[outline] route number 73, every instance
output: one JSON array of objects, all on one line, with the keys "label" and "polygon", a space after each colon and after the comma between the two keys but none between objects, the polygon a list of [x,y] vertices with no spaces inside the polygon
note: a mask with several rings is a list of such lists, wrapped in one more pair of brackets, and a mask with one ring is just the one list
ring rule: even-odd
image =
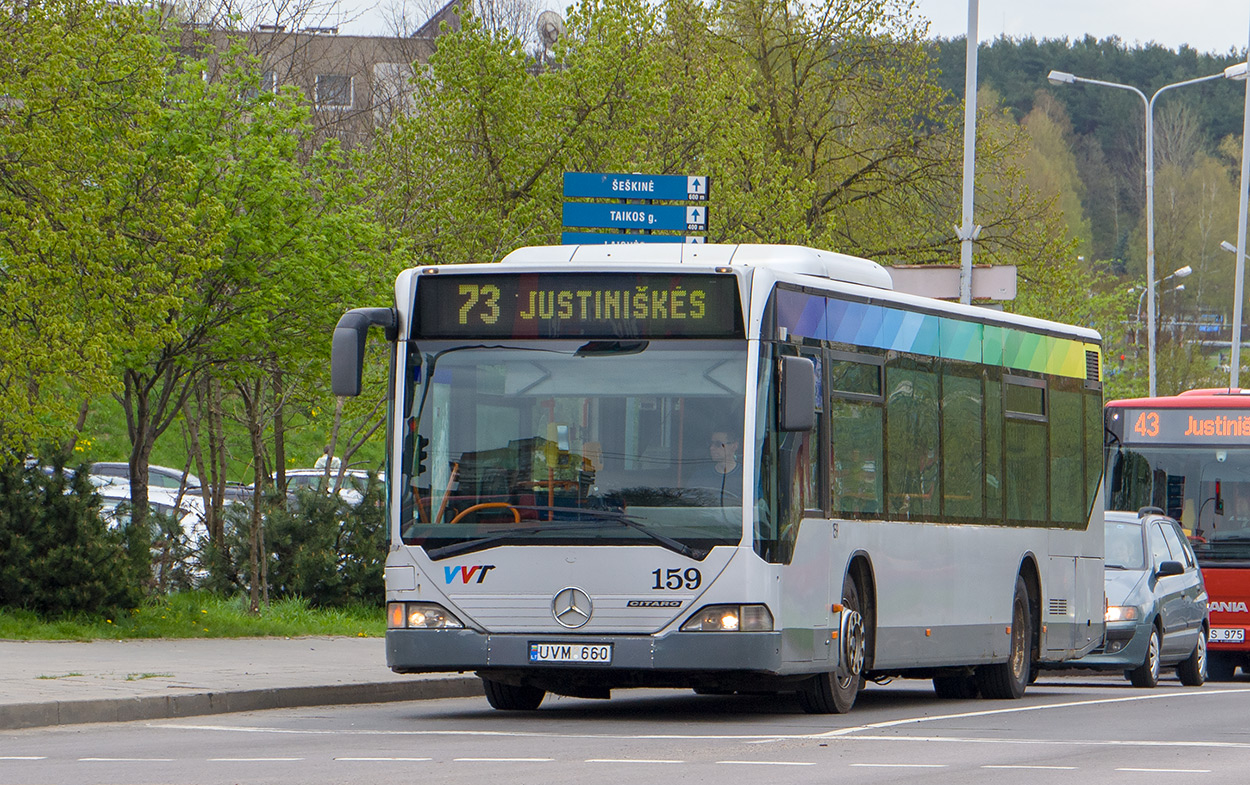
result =
[{"label": "route number 73", "polygon": [[459,325],[467,325],[469,317],[474,308],[480,303],[484,306],[486,312],[477,314],[477,318],[484,324],[495,324],[500,316],[499,300],[501,295],[500,290],[496,285],[461,284],[458,293],[466,298],[459,312]]}]

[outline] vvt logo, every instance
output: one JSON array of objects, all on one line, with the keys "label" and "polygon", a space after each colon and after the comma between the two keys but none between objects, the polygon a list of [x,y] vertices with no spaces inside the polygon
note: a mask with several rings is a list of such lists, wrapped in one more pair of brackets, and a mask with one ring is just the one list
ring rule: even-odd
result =
[{"label": "vvt logo", "polygon": [[476,583],[481,584],[489,571],[495,568],[495,565],[475,565],[471,566],[457,566],[453,567],[447,566],[444,567],[446,584],[453,584],[458,574],[462,583],[467,584],[471,582],[476,574]]}]

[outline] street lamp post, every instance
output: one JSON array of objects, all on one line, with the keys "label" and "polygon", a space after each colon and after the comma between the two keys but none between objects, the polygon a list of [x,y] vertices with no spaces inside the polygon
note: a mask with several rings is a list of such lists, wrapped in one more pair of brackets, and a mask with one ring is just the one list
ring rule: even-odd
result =
[{"label": "street lamp post", "polygon": [[1157,391],[1155,331],[1156,319],[1156,300],[1154,282],[1154,207],[1153,202],[1154,176],[1153,125],[1153,107],[1160,94],[1174,88],[1223,78],[1236,79],[1246,79],[1247,63],[1238,63],[1219,73],[1166,85],[1160,88],[1149,98],[1138,88],[1123,84],[1074,76],[1070,73],[1053,70],[1048,74],[1048,80],[1053,84],[1093,84],[1127,90],[1135,94],[1143,101],[1145,113],[1145,178],[1147,225],[1147,285],[1143,294],[1147,293],[1148,363],[1149,397],[1154,397]]},{"label": "street lamp post", "polygon": [[[1244,276],[1244,255],[1242,251],[1245,241],[1245,222],[1246,176],[1242,176],[1242,207],[1239,219],[1239,246],[1222,240],[1219,247],[1236,255],[1234,293],[1233,323],[1230,340],[1230,377],[1229,386],[1230,390],[1239,388],[1241,329]],[[1243,143],[1243,172],[1250,166]],[[1250,131],[1250,114],[1247,114],[1246,126]],[[1250,110],[1250,97],[1246,101]]]},{"label": "street lamp post", "polygon": [[[1157,288],[1163,283],[1173,278],[1184,278],[1193,273],[1192,266],[1186,265],[1155,282],[1154,286]],[[1139,304],[1137,310],[1137,320],[1140,325],[1142,304],[1147,290],[1143,289],[1142,293],[1139,297]],[[1173,291],[1184,291],[1184,286],[1183,284]]]}]

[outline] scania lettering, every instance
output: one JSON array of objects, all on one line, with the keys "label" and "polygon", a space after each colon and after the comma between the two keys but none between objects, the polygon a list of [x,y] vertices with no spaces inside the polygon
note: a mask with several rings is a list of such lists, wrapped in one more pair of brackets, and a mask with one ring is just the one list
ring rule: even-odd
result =
[{"label": "scania lettering", "polygon": [[1100,643],[1103,629],[1101,348],[1098,333],[1085,329],[893,292],[889,272],[869,260],[796,246],[652,244],[610,248],[598,245],[522,248],[495,262],[417,267],[398,275],[392,308],[352,309],[335,330],[331,377],[337,394],[359,395],[370,325],[383,327],[389,362],[387,664],[398,673],[476,672],[495,709],[536,710],[546,693],[601,699],[625,687],[683,687],[701,693],[769,693],[813,713],[848,712],[865,680],[925,678],[943,698],[1018,698],[1037,667],[1071,661]]},{"label": "scania lettering", "polygon": [[1222,682],[1234,678],[1237,668],[1250,669],[1250,642],[1245,638],[1250,622],[1246,604],[1250,602],[1250,391],[1223,389],[1197,389],[1174,396],[1113,401],[1106,406],[1107,509],[1132,511],[1145,507],[1156,507],[1181,523],[1193,546],[1209,596],[1208,677]]}]

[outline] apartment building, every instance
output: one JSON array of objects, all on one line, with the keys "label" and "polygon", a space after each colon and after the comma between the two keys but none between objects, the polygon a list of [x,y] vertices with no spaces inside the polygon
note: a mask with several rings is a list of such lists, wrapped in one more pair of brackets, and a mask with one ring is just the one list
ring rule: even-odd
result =
[{"label": "apartment building", "polygon": [[[185,25],[181,40],[188,53],[195,50],[197,40],[207,39],[213,51],[225,51],[232,39],[241,41],[260,60],[262,90],[277,90],[289,85],[299,89],[311,106],[316,145],[326,138],[336,138],[349,149],[367,141],[378,127],[386,125],[397,114],[410,110],[412,103],[412,80],[416,69],[427,63],[443,21],[456,30],[460,22],[455,6],[459,0],[452,0],[411,36],[364,36],[340,35],[337,27],[301,27],[289,30],[286,25],[263,25],[247,30],[227,30],[204,25]],[[209,79],[216,65],[210,61]]]}]

